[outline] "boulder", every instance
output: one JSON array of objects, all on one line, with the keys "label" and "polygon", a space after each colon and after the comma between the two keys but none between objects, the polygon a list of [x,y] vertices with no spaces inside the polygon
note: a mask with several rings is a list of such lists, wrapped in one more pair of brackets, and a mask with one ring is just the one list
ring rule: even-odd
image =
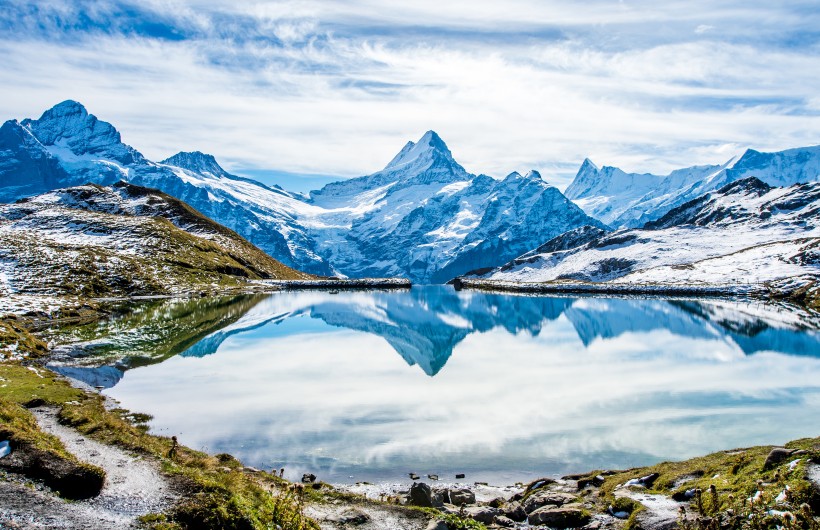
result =
[{"label": "boulder", "polygon": [[450,503],[457,506],[464,504],[474,504],[476,501],[476,497],[473,491],[466,488],[452,488],[447,491]]},{"label": "boulder", "polygon": [[547,505],[529,514],[528,519],[528,524],[539,524],[559,529],[570,528],[577,528],[586,525],[591,519],[590,515],[579,505],[572,505],[556,507]]},{"label": "boulder", "polygon": [[777,447],[771,450],[766,459],[763,466],[764,471],[775,467],[786,460],[792,455],[793,451],[785,448]]},{"label": "boulder", "polygon": [[432,491],[430,486],[424,483],[416,482],[410,487],[408,500],[411,505],[422,507],[433,507],[432,496]]},{"label": "boulder", "polygon": [[503,515],[495,516],[495,524],[504,527],[515,527],[515,521]]},{"label": "boulder", "polygon": [[425,530],[449,530],[448,525],[444,521],[440,520],[431,520],[426,527]]},{"label": "boulder", "polygon": [[537,491],[525,499],[522,503],[524,509],[528,514],[544,506],[561,506],[565,504],[575,502],[578,498],[573,495],[565,493],[550,491]]},{"label": "boulder", "polygon": [[465,516],[481,523],[488,524],[492,524],[496,516],[500,514],[498,509],[487,506],[472,506],[464,508],[463,512]]},{"label": "boulder", "polygon": [[507,517],[517,522],[521,522],[526,521],[527,517],[527,513],[523,507],[519,502],[515,501],[505,504],[501,509],[503,514]]}]

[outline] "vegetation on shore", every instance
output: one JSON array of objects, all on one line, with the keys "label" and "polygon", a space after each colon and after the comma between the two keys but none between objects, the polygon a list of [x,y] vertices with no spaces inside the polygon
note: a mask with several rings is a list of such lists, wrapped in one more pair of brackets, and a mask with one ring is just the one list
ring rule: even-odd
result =
[{"label": "vegetation on shore", "polygon": [[[47,369],[23,366],[19,363],[1,363],[0,371],[0,419],[4,420],[13,436],[64,459],[73,458],[56,438],[41,431],[25,406],[34,404],[58,407],[60,421],[97,440],[152,457],[160,464],[162,471],[175,479],[188,493],[185,500],[169,513],[143,517],[143,523],[150,527],[166,529],[189,528],[260,529],[278,525],[285,530],[317,529],[317,525],[302,514],[302,498],[287,490],[287,482],[268,473],[244,468],[240,462],[228,455],[213,456],[181,446],[169,454],[173,443],[169,438],[147,434],[147,426],[133,423],[149,419],[143,415],[134,415],[122,409],[106,410],[102,395],[77,389]],[[62,491],[68,497],[72,497],[72,491]]]}]

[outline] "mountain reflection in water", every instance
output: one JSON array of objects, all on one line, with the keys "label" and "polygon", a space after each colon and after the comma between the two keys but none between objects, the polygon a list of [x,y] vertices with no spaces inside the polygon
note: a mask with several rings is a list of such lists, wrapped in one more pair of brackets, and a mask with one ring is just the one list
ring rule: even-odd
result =
[{"label": "mountain reflection in water", "polygon": [[[111,388],[108,392],[131,409],[153,414],[152,430],[176,435],[193,447],[234,453],[252,466],[287,467],[292,476],[311,470],[327,480],[399,480],[407,472],[470,472],[473,479],[516,480],[545,473],[632,466],[669,458],[680,458],[730,446],[785,442],[786,438],[811,435],[820,418],[820,334],[811,315],[784,307],[741,302],[515,296],[461,291],[439,286],[415,288],[406,292],[296,292],[222,300],[167,301],[153,306],[148,317],[129,327],[120,319],[103,328],[85,346],[107,344],[104,356],[79,348],[53,367],[66,375]],[[411,368],[402,369],[388,353],[395,350]],[[184,327],[186,340],[175,340],[174,326]],[[150,329],[152,340],[140,341],[140,329]],[[134,340],[118,345],[122,333]]]}]

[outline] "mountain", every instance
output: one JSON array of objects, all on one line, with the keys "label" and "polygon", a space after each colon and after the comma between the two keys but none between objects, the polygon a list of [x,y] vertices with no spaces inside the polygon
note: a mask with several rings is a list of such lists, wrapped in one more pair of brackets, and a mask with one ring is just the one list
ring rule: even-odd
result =
[{"label": "mountain", "polygon": [[820,183],[799,184],[783,188],[773,187],[754,177],[728,183],[718,190],[678,206],[656,221],[648,223],[642,229],[623,229],[611,232],[587,226],[564,234],[485,275],[491,279],[523,281],[547,281],[565,279],[599,282],[667,284],[752,284],[803,276],[820,279]]},{"label": "mountain", "polygon": [[311,250],[314,244],[303,228],[294,222],[294,212],[309,207],[286,192],[228,174],[218,165],[213,157],[199,153],[179,153],[161,164],[150,161],[133,148],[123,143],[119,132],[109,123],[99,120],[77,102],[65,101],[48,110],[38,120],[6,121],[0,130],[0,200],[7,202],[59,188],[92,183],[107,186],[121,180],[160,190],[189,204],[210,218],[232,229],[290,267],[318,274],[330,274],[333,270]]},{"label": "mountain", "polygon": [[676,170],[667,175],[627,173],[617,168],[609,167],[598,168],[588,159],[584,161],[574,180],[566,190],[566,196],[575,202],[588,214],[613,227],[637,227],[657,219],[673,208],[734,181],[753,176],[772,186],[790,186],[794,184],[820,180],[820,145],[771,153],[764,153],[749,149],[741,156],[730,160],[722,165],[695,166]]},{"label": "mountain", "polygon": [[180,201],[161,192],[120,181],[109,188],[93,184],[60,189],[0,206],[0,291],[4,294],[68,294],[98,297],[107,296],[167,294],[243,286],[253,279],[302,279],[308,276],[278,262],[230,230],[214,222]]},{"label": "mountain", "polygon": [[581,225],[600,225],[533,171],[524,176],[514,172],[501,182],[484,175],[472,175],[456,162],[445,142],[433,131],[426,132],[418,142],[408,142],[383,170],[366,176],[330,184],[306,197],[227,173],[213,156],[198,152],[179,153],[160,162],[152,162],[123,142],[115,127],[92,116],[78,102],[66,101],[45,112],[39,120],[7,121],[0,132],[0,199],[8,201],[57,188],[92,182],[106,186],[121,180],[160,190],[187,203],[210,218],[230,228],[288,266],[319,275],[374,276],[406,276],[417,282],[442,282],[471,269],[499,265],[543,241]]}]

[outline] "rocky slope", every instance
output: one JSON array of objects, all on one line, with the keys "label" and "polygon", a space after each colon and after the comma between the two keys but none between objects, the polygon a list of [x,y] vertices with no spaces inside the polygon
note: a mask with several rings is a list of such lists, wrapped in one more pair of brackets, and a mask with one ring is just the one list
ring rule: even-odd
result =
[{"label": "rocky slope", "polygon": [[774,188],[755,178],[748,178],[730,184],[678,207],[641,229],[623,229],[612,232],[586,227],[559,236],[485,276],[490,279],[535,282],[558,280],[574,280],[623,284],[699,285],[706,284],[757,284],[797,277],[812,284],[820,274],[820,183],[801,184],[783,188]]},{"label": "rocky slope", "polygon": [[470,269],[501,264],[539,243],[572,228],[588,224],[601,226],[533,172],[523,176],[514,172],[502,181],[470,174],[456,162],[445,143],[431,130],[417,142],[409,142],[383,170],[360,178],[334,183],[305,197],[226,173],[212,156],[199,153],[179,153],[157,164],[123,143],[115,127],[96,118],[77,102],[66,101],[45,112],[39,120],[7,121],[0,132],[0,200],[7,201],[64,186],[93,182],[108,185],[122,179],[132,183],[157,188],[190,204],[200,212],[235,231],[286,265],[316,274],[359,276],[406,276],[418,282],[445,281]]},{"label": "rocky slope", "polygon": [[121,182],[109,187],[89,185],[64,188],[0,206],[0,291],[4,294],[69,294],[95,297],[117,295],[164,294],[242,285],[247,280],[269,278],[307,278],[304,274],[284,266],[233,232],[206,218],[185,204],[161,192]]},{"label": "rocky slope", "polygon": [[667,175],[627,173],[615,167],[598,168],[588,159],[584,161],[575,178],[565,192],[567,196],[584,209],[586,213],[613,227],[638,227],[647,222],[656,220],[675,207],[709,192],[714,191],[732,182],[754,176],[771,186],[787,186],[820,180],[820,146],[813,146],[772,153],[765,153],[749,149],[742,156],[734,158],[721,165],[694,166],[673,171]]}]

